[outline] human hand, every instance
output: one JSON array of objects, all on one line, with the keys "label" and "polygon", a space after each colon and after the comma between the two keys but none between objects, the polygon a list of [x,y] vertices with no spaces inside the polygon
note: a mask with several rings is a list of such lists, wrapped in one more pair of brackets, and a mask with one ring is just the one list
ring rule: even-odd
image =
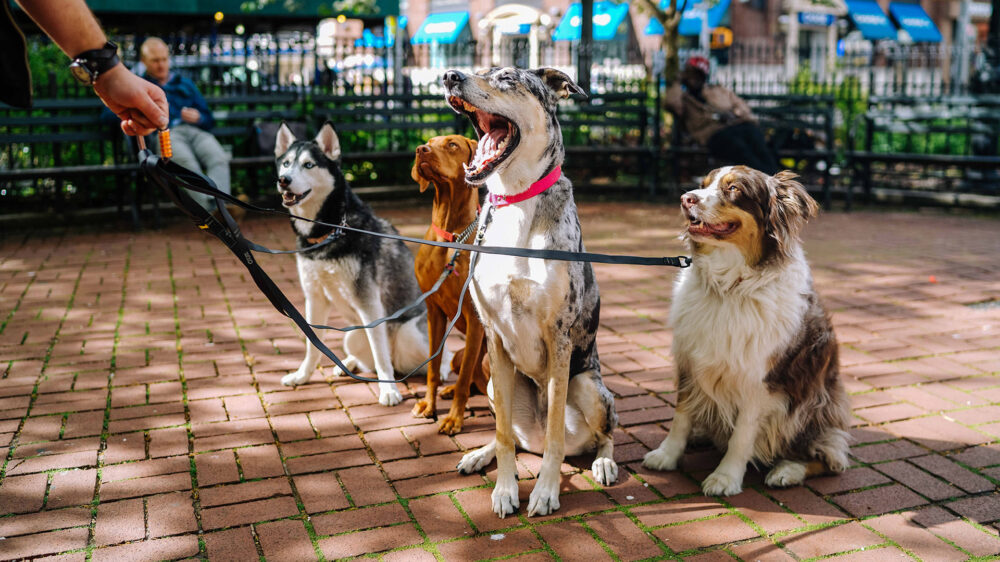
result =
[{"label": "human hand", "polygon": [[181,118],[184,122],[194,124],[198,124],[201,120],[201,114],[196,108],[186,107],[181,109]]},{"label": "human hand", "polygon": [[119,64],[100,75],[94,85],[95,92],[106,106],[122,120],[121,127],[124,133],[132,136],[149,134],[158,129],[165,129],[168,125],[168,105],[163,89],[134,74],[123,65]]}]

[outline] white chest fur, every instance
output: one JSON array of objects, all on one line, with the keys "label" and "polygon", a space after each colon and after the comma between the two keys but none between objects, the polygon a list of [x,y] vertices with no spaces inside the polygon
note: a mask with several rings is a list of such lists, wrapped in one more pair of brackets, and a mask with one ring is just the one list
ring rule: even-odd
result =
[{"label": "white chest fur", "polygon": [[[564,262],[489,254],[480,254],[476,265],[471,294],[487,330],[499,336],[505,348],[518,369],[532,376],[545,370],[547,331],[552,329],[553,316],[566,293],[569,278]],[[517,204],[492,210],[493,216],[483,239],[483,245],[540,249],[550,248],[549,233],[535,233],[531,232],[532,214],[537,202],[530,200]]]},{"label": "white chest fur", "polygon": [[[775,356],[790,343],[799,331],[811,288],[809,271],[801,252],[783,266],[758,270],[746,266],[737,250],[720,248],[710,254],[696,257],[693,267],[682,272],[675,286],[671,317],[674,330],[674,354],[690,368],[692,377],[707,391],[711,387],[730,388],[737,393],[744,384],[758,385],[766,375]],[[719,377],[726,377],[730,384],[714,384]]]},{"label": "white chest fur", "polygon": [[318,296],[323,295],[331,302],[335,310],[342,314],[350,324],[359,324],[360,318],[356,311],[359,306],[359,298],[355,289],[357,276],[361,267],[356,258],[348,257],[335,260],[316,260],[297,255],[297,266],[302,287],[305,293]]}]

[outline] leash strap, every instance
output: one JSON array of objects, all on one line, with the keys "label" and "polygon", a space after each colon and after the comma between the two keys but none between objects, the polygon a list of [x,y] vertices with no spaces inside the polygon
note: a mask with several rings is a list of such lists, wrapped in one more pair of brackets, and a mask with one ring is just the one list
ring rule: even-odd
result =
[{"label": "leash strap", "polygon": [[[346,374],[355,380],[372,383],[387,382],[376,378],[362,377],[351,372],[336,355],[318,336],[311,326],[253,258],[251,244],[244,237],[223,204],[216,197],[216,203],[226,224],[219,222],[204,208],[170,181],[175,178],[174,173],[190,173],[182,167],[166,159],[159,158],[144,148],[139,155],[141,170],[155,183],[164,189],[176,205],[195,222],[199,229],[205,230],[220,239],[233,254],[237,256],[247,269],[256,285],[278,311],[293,321],[312,344]],[[199,176],[202,181],[211,183],[210,179]],[[211,185],[215,192],[221,193],[215,186]]]},{"label": "leash strap", "polygon": [[597,263],[624,265],[665,266],[685,268],[691,266],[691,258],[686,256],[666,257],[647,257],[555,250],[546,250],[510,247],[481,246],[452,242],[440,242],[388,233],[373,232],[344,225],[336,225],[296,216],[284,211],[261,207],[244,202],[229,194],[222,192],[207,178],[189,171],[179,165],[167,161],[168,172],[173,175],[172,181],[187,189],[206,194],[246,209],[258,212],[286,217],[358,233],[419,244],[450,248],[458,250],[530,258],[549,259],[563,261],[583,261]]}]

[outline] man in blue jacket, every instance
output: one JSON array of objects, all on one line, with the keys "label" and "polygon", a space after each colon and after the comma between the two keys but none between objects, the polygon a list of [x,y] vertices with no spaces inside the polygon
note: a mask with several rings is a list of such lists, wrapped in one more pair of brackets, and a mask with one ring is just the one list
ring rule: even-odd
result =
[{"label": "man in blue jacket", "polygon": [[[200,171],[212,179],[218,188],[226,193],[231,193],[230,180],[230,156],[210,132],[215,123],[212,113],[195,84],[185,77],[170,72],[170,58],[168,46],[162,39],[150,37],[140,46],[140,59],[147,69],[143,77],[161,87],[165,92],[169,108],[169,121],[173,154],[172,159],[178,164],[194,171]],[[211,211],[215,206],[211,197],[195,192],[188,193]]]}]

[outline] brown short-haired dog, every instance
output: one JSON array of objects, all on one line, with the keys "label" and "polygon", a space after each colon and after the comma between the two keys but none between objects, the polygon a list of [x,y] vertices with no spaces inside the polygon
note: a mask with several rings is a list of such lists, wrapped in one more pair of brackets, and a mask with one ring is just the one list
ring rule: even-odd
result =
[{"label": "brown short-haired dog", "polygon": [[[416,149],[416,157],[411,176],[419,184],[421,193],[433,184],[435,192],[431,223],[425,236],[427,240],[452,241],[476,219],[479,192],[466,184],[463,164],[468,164],[475,153],[477,142],[458,135],[436,136]],[[442,389],[442,397],[454,393],[450,411],[439,423],[439,432],[453,434],[461,430],[471,383],[475,382],[478,389],[485,394],[487,389],[488,373],[484,371],[483,360],[486,350],[484,332],[471,297],[466,296],[456,326],[466,337],[466,348],[455,355],[455,362],[459,362],[457,382],[452,386]],[[449,320],[456,315],[460,292],[469,272],[469,255],[463,252],[455,263],[455,274],[445,281],[439,290],[427,299],[429,343],[431,353],[435,352],[442,341]],[[415,271],[421,289],[427,291],[433,286],[452,257],[453,249],[421,245],[416,258]],[[440,382],[441,356],[432,359],[427,372],[427,395],[417,403],[412,411],[415,416],[429,417],[435,414],[437,388]]]}]

